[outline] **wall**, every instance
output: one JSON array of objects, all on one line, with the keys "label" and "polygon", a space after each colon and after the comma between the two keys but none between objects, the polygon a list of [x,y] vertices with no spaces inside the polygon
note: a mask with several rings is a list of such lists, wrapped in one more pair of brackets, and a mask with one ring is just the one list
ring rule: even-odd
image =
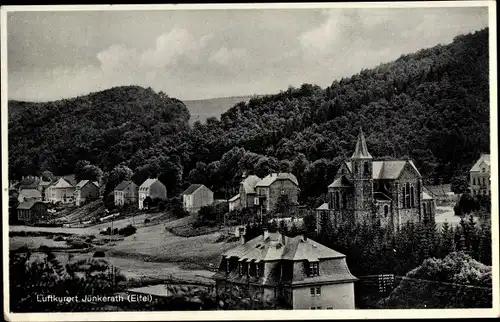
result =
[{"label": "wall", "polygon": [[198,211],[201,207],[212,204],[213,202],[213,192],[206,187],[202,186],[192,193],[190,203],[188,203],[188,211]]},{"label": "wall", "polygon": [[293,203],[298,203],[298,199],[299,189],[294,183],[289,180],[277,180],[271,184],[269,188],[269,194],[265,201],[267,201],[266,210],[270,211],[275,208],[277,202],[279,197],[282,193],[282,190],[288,196],[289,200]]},{"label": "wall", "polygon": [[312,305],[316,307],[320,306],[323,309],[355,309],[354,296],[354,285],[353,281],[348,283],[324,285],[316,285],[321,288],[321,295],[317,296],[318,295],[312,296],[309,288],[317,286],[308,286],[293,288],[293,309],[310,309]]},{"label": "wall", "polygon": [[149,191],[149,195],[151,198],[155,198],[166,199],[167,197],[167,192],[166,187],[158,180],[151,184]]},{"label": "wall", "polygon": [[[393,194],[394,208],[394,213],[395,225],[400,227],[409,221],[418,222],[420,218],[420,205],[422,197],[421,186],[419,190],[419,185],[420,179],[409,164],[406,164],[399,178],[393,182],[393,186],[392,188]],[[402,194],[403,185],[407,182],[413,184],[415,192],[415,207],[411,208],[403,208],[403,192]]]},{"label": "wall", "polygon": [[485,172],[470,172],[469,184],[471,191],[472,195],[485,194],[490,195],[491,191],[490,172],[487,166],[483,164],[479,167],[485,167]]}]

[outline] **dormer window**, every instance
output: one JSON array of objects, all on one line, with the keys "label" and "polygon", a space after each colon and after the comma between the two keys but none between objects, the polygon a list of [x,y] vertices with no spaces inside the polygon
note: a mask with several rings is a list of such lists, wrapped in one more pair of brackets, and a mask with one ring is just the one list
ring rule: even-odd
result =
[{"label": "dormer window", "polygon": [[309,277],[319,276],[319,262],[309,262]]}]

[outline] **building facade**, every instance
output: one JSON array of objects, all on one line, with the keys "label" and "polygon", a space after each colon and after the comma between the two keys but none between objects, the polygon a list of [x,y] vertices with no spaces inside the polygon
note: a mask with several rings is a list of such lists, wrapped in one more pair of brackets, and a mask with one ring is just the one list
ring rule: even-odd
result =
[{"label": "building facade", "polygon": [[469,188],[471,193],[473,196],[480,195],[491,195],[491,187],[490,170],[491,172],[490,163],[490,154],[483,153],[470,170]]},{"label": "building facade", "polygon": [[33,224],[47,219],[47,205],[40,201],[29,200],[29,201],[21,202],[17,208],[17,213],[18,221],[22,222],[26,224]]},{"label": "building facade", "polygon": [[[395,231],[408,221],[418,222],[432,220],[435,213],[435,203],[431,195],[426,192],[424,200],[424,188],[421,175],[412,161],[408,160],[374,161],[367,148],[363,132],[360,131],[354,153],[349,161],[344,161],[341,165],[332,184],[328,186],[328,202],[317,208],[317,228],[319,232],[326,219],[334,225],[347,222],[354,223],[380,221],[382,225],[386,226]],[[427,207],[424,211],[424,202]]]},{"label": "building facade", "polygon": [[244,233],[239,237],[243,240],[240,245],[224,253],[218,270],[214,277],[216,284],[216,295],[220,298],[236,290],[241,298],[249,298],[269,307],[276,306],[293,309],[354,309],[354,282],[358,279],[349,272],[344,255],[303,236],[298,236],[291,238],[279,233],[269,233],[265,229],[263,234],[249,241],[244,241]]},{"label": "building facade", "polygon": [[277,203],[280,196],[286,195],[292,204],[298,204],[298,196],[300,192],[298,181],[294,175],[290,173],[271,173],[256,184],[255,189],[257,193],[255,205],[256,203],[263,211],[268,212],[275,209]]},{"label": "building facade", "polygon": [[210,189],[205,186],[201,184],[192,184],[184,191],[182,195],[183,207],[186,211],[191,212],[198,212],[201,207],[205,206],[210,205],[214,202],[213,193]]},{"label": "building facade", "polygon": [[116,186],[114,190],[114,204],[117,206],[123,206],[127,204],[132,204],[137,202],[138,198],[138,186],[134,182],[129,180],[125,180]]},{"label": "building facade", "polygon": [[138,205],[139,209],[144,209],[144,201],[148,196],[152,199],[156,198],[165,200],[167,197],[167,190],[164,184],[157,179],[153,179],[149,178],[139,187],[138,194]]},{"label": "building facade", "polygon": [[99,183],[88,180],[80,180],[75,187],[75,203],[78,207],[88,200],[95,200],[99,198],[100,194]]},{"label": "building facade", "polygon": [[74,202],[74,197],[75,187],[63,178],[59,178],[58,180],[46,188],[45,192],[46,194],[46,201],[54,203],[60,202],[66,204]]}]

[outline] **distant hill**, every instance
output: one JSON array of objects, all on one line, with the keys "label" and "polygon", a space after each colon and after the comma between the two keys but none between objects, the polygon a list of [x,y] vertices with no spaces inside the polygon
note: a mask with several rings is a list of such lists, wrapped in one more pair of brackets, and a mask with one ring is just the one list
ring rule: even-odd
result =
[{"label": "distant hill", "polygon": [[222,114],[228,110],[236,104],[240,102],[247,102],[253,96],[239,96],[235,97],[226,97],[209,99],[197,100],[187,100],[183,101],[189,111],[191,116],[189,123],[192,124],[196,121],[204,123],[207,118],[214,117],[220,119],[221,114]]}]

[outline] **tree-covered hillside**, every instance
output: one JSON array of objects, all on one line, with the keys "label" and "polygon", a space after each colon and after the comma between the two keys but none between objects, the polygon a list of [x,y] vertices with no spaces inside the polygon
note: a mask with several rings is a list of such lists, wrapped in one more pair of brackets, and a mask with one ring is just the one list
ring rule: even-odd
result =
[{"label": "tree-covered hillside", "polygon": [[119,163],[132,157],[137,151],[160,141],[164,137],[175,133],[174,137],[188,130],[189,113],[182,102],[161,92],[157,94],[151,89],[146,89],[136,86],[127,86],[114,88],[75,98],[43,103],[20,102],[14,101],[9,102],[9,171],[12,178],[30,174],[32,175],[48,169],[58,175],[72,173],[78,160],[87,160],[107,171]]},{"label": "tree-covered hillside", "polygon": [[122,162],[134,172],[133,179],[139,183],[149,176],[157,176],[175,193],[190,183],[202,183],[212,188],[218,197],[231,197],[244,170],[263,176],[270,171],[292,171],[300,181],[303,201],[316,202],[316,198],[325,192],[341,160],[352,153],[359,127],[363,127],[371,154],[376,158],[403,158],[407,156],[414,160],[427,183],[448,182],[455,177],[465,176],[480,152],[489,152],[489,114],[488,29],[456,37],[453,43],[422,50],[347,78],[336,80],[326,89],[307,84],[275,94],[252,98],[248,103],[240,102],[221,116],[220,120],[210,117],[204,125],[196,121],[190,129],[187,123],[189,115],[181,101],[138,87],[120,87],[74,99],[41,104],[10,102],[9,109],[18,110],[9,120],[9,147],[10,175],[14,177],[50,170],[57,174],[70,172],[78,160],[85,159],[108,171]]}]

